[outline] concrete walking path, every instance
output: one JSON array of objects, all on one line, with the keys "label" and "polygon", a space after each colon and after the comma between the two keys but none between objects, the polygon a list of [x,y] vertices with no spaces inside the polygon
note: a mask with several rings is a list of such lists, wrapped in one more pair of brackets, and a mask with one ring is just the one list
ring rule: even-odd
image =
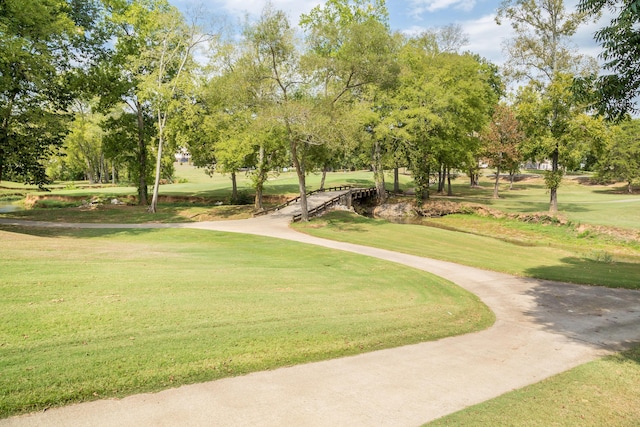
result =
[{"label": "concrete walking path", "polygon": [[[480,297],[496,314],[496,324],[482,332],[321,362],[295,366],[124,398],[83,403],[18,417],[0,420],[0,426],[334,426],[418,426],[426,422],[543,379],[640,341],[640,291],[571,285],[517,277],[379,249],[322,239],[299,233],[287,227],[292,207],[274,215],[246,220],[175,224],[151,224],[155,228],[177,227],[245,233],[286,239],[379,258],[427,271],[450,280]],[[94,225],[65,224],[72,227],[98,227]],[[149,225],[127,225],[126,228],[149,227]],[[19,221],[0,220],[5,224]],[[110,224],[109,228],[124,228]]]}]

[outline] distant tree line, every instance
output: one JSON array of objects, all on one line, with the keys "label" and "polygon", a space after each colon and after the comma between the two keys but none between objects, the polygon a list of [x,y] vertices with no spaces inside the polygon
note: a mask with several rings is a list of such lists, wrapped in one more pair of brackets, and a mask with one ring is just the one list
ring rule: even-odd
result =
[{"label": "distant tree line", "polygon": [[[202,9],[186,17],[166,0],[3,0],[0,4],[0,177],[45,186],[51,179],[133,183],[138,189],[138,202],[156,211],[160,182],[172,180],[174,152],[185,147],[198,167],[231,175],[235,191],[235,176],[243,170],[250,174],[255,190],[255,209],[262,209],[262,191],[267,180],[285,166],[296,170],[305,219],[306,215],[306,175],[313,171],[325,172],[339,168],[369,168],[380,191],[385,188],[385,171],[398,169],[407,167],[413,177],[417,200],[424,200],[434,191],[450,194],[453,173],[466,173],[476,186],[482,161],[496,169],[494,197],[499,197],[498,186],[501,172],[514,176],[524,160],[549,160],[552,166],[544,178],[550,193],[550,210],[557,211],[557,193],[564,171],[582,168],[595,171],[600,179],[627,182],[630,190],[640,179],[640,146],[633,98],[638,92],[638,52],[618,47],[632,42],[639,19],[636,2],[583,0],[576,11],[567,13],[562,0],[505,0],[497,10],[497,21],[512,24],[516,35],[505,47],[508,60],[503,69],[464,49],[468,37],[455,25],[436,28],[411,37],[390,31],[385,0],[328,0],[301,17],[294,26],[285,13],[267,5],[258,17],[230,30],[220,21],[209,20]],[[603,45],[604,75],[593,59],[579,56],[569,43],[577,28],[609,6],[618,17],[595,37]],[[506,85],[519,89],[507,95]],[[378,191],[381,202],[387,193]]]}]

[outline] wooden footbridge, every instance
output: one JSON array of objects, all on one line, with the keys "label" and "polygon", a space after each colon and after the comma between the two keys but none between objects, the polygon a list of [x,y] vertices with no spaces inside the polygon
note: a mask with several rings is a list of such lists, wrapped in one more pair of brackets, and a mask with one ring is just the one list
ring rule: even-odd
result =
[{"label": "wooden footbridge", "polygon": [[[308,214],[309,218],[317,216],[338,205],[341,205],[350,208],[354,200],[373,198],[377,196],[377,190],[375,187],[367,188],[363,188],[348,186],[339,186],[307,192],[307,198]],[[255,216],[271,214],[291,214],[293,221],[296,222],[301,220],[302,216],[300,205],[300,195],[280,205],[255,214]]]}]

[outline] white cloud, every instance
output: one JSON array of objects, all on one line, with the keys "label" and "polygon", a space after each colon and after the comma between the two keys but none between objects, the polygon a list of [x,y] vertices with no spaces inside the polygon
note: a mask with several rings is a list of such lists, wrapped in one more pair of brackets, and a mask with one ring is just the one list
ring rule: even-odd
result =
[{"label": "white cloud", "polygon": [[[202,7],[208,13],[214,15],[222,15],[229,16],[234,19],[242,19],[248,14],[250,18],[259,16],[268,2],[268,0],[245,0],[241,1],[235,0],[174,0],[170,2],[183,10],[189,7]],[[307,13],[316,6],[325,2],[320,0],[270,0],[275,10],[281,10],[288,14],[291,25],[297,25],[301,14]]]},{"label": "white cloud", "polygon": [[491,14],[479,18],[479,19],[461,22],[459,23],[466,34],[468,34],[470,43],[465,48],[465,49],[478,54],[497,65],[503,65],[505,59],[502,50],[503,43],[513,36],[511,26],[506,23],[498,26],[495,21],[495,15]]},{"label": "white cloud", "polygon": [[426,12],[434,12],[451,8],[466,11],[471,11],[475,5],[475,0],[411,0],[412,8],[412,15],[417,16],[421,15]]},{"label": "white cloud", "polygon": [[[501,26],[495,23],[495,14],[489,14],[474,20],[462,21],[458,22],[462,27],[463,31],[469,35],[470,44],[465,47],[471,51],[477,53],[498,65],[504,65],[505,59],[502,49],[504,42],[515,37],[514,31],[508,21],[504,21]],[[577,50],[581,54],[597,58],[601,50],[593,38],[594,32],[608,23],[611,18],[610,14],[606,14],[597,22],[590,22],[579,27],[575,35],[571,37],[570,42]]]},{"label": "white cloud", "polygon": [[[442,25],[452,23],[459,24],[464,32],[468,34],[470,42],[464,49],[478,54],[497,65],[504,65],[505,59],[502,49],[504,41],[513,38],[513,30],[507,21],[500,25],[495,24],[495,12],[486,11],[484,15],[473,19],[456,19],[456,14],[446,15],[453,19],[446,22],[442,21]],[[419,34],[429,28],[434,28],[417,25],[411,25],[410,21],[405,21],[402,16],[402,12],[410,12],[405,8],[410,8],[412,16],[421,9],[420,15],[430,11],[439,13],[471,9],[478,5],[480,10],[489,3],[475,0],[411,0],[402,6],[394,0],[388,0],[386,4],[399,21],[395,28],[406,34],[411,35]],[[226,15],[234,19],[241,19],[247,14],[254,18],[260,15],[268,0],[169,0],[175,5],[184,10],[188,6],[203,6],[205,11],[214,15]],[[593,32],[604,24],[608,23],[607,16],[600,20],[598,24],[583,25],[572,39],[581,53],[596,57],[601,50],[593,40]],[[271,0],[274,8],[285,11],[289,16],[292,25],[297,25],[301,14],[309,12],[313,7],[326,2],[326,0]],[[569,0],[566,8],[570,11],[574,9],[577,0]],[[458,13],[458,18],[470,15]]]},{"label": "white cloud", "polygon": [[[460,25],[464,33],[468,35],[469,39],[469,43],[461,49],[464,51],[469,51],[476,53],[497,65],[503,65],[505,60],[502,50],[502,46],[504,41],[512,37],[512,29],[507,23],[500,26],[495,23],[495,14],[489,14],[474,20],[458,21],[453,23]],[[403,33],[411,36],[419,34],[430,28],[415,25],[402,30]]]}]

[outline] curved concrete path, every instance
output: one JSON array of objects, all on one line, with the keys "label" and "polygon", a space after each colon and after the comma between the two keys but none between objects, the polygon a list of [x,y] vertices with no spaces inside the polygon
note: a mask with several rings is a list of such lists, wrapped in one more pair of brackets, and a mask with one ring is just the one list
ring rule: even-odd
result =
[{"label": "curved concrete path", "polygon": [[[287,239],[380,258],[427,271],[450,280],[479,296],[496,313],[497,321],[491,328],[477,333],[321,362],[301,365],[167,390],[158,393],[137,395],[118,400],[99,400],[2,420],[0,426],[334,426],[417,426],[463,408],[535,382],[640,341],[640,292],[573,285],[521,278],[389,251],[317,238],[296,232],[288,227],[291,208],[275,215],[247,220],[166,225],[154,224],[156,228],[177,227],[245,233]],[[91,224],[45,224],[38,225],[72,227],[105,227]],[[0,220],[5,224],[19,221]],[[126,228],[141,227],[127,224]]]}]

